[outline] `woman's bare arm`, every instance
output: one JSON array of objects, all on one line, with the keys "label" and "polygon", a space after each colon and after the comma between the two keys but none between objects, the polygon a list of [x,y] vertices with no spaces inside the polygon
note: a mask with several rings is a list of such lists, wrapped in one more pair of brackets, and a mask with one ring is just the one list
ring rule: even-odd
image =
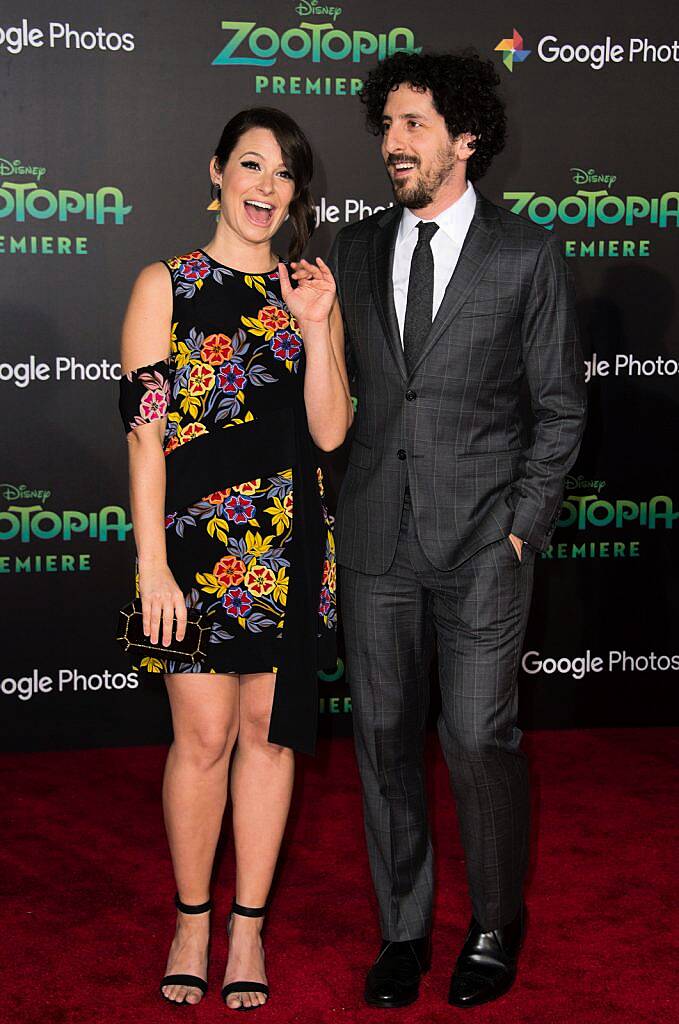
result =
[{"label": "woman's bare arm", "polygon": [[[173,619],[177,619],[177,640],[183,639],[186,622],[186,608],[183,594],[177,585],[167,564],[164,523],[165,509],[165,461],[162,445],[166,423],[166,417],[136,427],[128,433],[129,474],[131,510],[139,565],[139,583],[143,609],[144,631],[157,644],[162,623],[162,642],[166,647],[171,643]],[[145,268],[135,282],[123,325],[121,359],[123,374],[169,357],[172,309],[171,280],[165,267],[158,263]]]}]

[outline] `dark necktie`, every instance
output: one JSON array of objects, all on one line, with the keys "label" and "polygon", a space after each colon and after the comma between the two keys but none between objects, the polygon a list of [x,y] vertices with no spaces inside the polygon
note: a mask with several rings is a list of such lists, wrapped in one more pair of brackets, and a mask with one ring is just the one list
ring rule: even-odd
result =
[{"label": "dark necktie", "polygon": [[411,261],[403,335],[403,343],[406,366],[410,372],[416,361],[423,342],[432,324],[434,277],[434,259],[430,243],[438,228],[437,223],[420,221],[417,225],[419,236]]}]

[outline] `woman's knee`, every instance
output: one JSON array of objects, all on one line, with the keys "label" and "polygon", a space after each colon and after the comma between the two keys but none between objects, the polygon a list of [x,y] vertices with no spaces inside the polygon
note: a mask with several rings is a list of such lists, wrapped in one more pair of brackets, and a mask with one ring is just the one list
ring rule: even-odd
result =
[{"label": "woman's knee", "polygon": [[270,709],[252,709],[247,711],[241,710],[238,739],[239,745],[245,744],[263,746],[268,743],[268,739],[270,724]]},{"label": "woman's knee", "polygon": [[247,747],[265,750],[271,756],[282,755],[290,749],[274,743],[269,742],[269,736],[271,712],[270,708],[259,708],[245,710],[241,708],[238,737],[239,748]]},{"label": "woman's knee", "polygon": [[194,766],[204,770],[208,770],[228,761],[236,739],[238,731],[237,723],[229,723],[225,725],[205,724],[194,725],[175,733],[174,746],[178,754],[192,762]]}]

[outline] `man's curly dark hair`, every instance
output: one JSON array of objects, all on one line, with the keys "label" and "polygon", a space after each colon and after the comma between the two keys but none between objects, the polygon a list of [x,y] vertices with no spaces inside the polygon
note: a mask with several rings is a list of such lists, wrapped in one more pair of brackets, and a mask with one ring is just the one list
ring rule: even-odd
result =
[{"label": "man's curly dark hair", "polygon": [[506,117],[503,102],[496,91],[500,81],[492,61],[482,59],[474,49],[467,49],[454,53],[418,53],[397,52],[381,61],[367,76],[359,97],[366,106],[367,125],[374,134],[382,134],[382,117],[388,93],[402,83],[407,83],[419,90],[431,90],[435,109],[444,117],[450,136],[454,138],[464,133],[472,133],[477,139],[474,155],[468,160],[467,177],[472,181],[478,180],[487,171],[494,156],[503,149],[506,135]]}]

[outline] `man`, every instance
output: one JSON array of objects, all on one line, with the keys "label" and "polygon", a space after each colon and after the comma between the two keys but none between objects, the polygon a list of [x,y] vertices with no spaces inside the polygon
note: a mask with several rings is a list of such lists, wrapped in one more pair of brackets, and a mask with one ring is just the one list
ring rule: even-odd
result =
[{"label": "man", "polygon": [[367,77],[362,95],[369,127],[382,136],[381,150],[398,205],[341,230],[331,256],[358,398],[354,438],[337,511],[337,543],[348,667],[371,868],[380,909],[383,945],[367,977],[365,996],[370,1006],[406,1006],[417,998],[420,978],[429,963],[432,896],[432,854],[427,821],[423,758],[432,638],[436,638],[442,706],[438,729],[456,799],[473,912],[469,933],[452,975],[449,1002],[469,1007],[496,998],[512,986],[524,927],[523,882],[529,847],[529,777],[516,723],[518,666],[530,603],[535,553],[546,548],[559,515],[564,477],[577,457],[585,415],[584,380],[569,277],[558,243],[550,233],[488,202],[472,187],[504,144],[505,118],[493,65],[469,52],[439,55],[394,54]]}]

